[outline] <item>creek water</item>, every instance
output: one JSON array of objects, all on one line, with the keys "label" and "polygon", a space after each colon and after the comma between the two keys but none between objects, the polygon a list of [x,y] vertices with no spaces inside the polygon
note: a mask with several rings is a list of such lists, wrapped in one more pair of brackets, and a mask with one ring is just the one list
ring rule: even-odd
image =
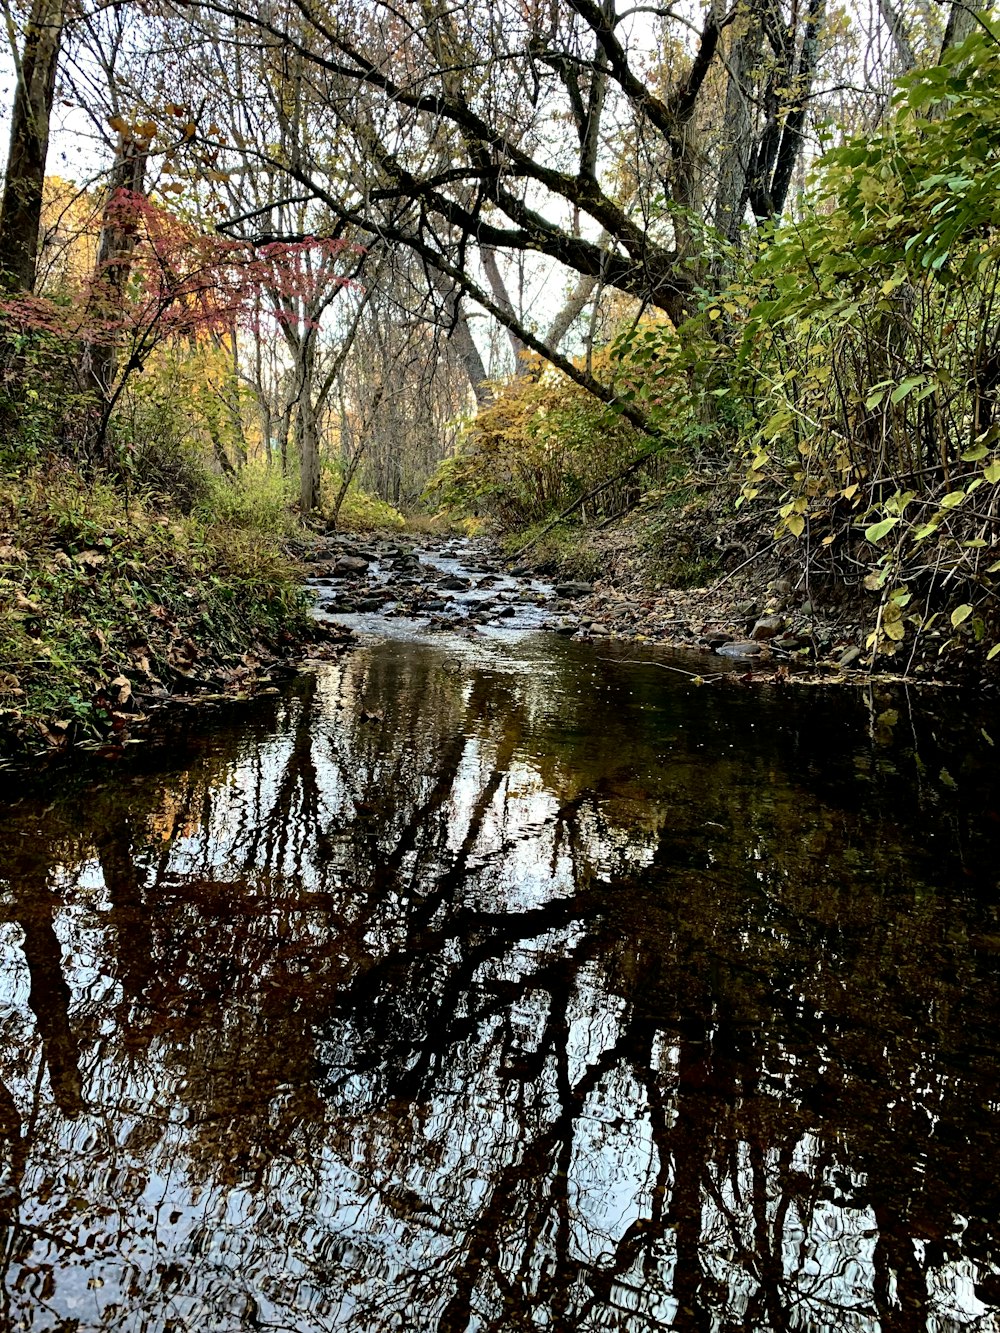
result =
[{"label": "creek water", "polygon": [[117,765],[81,763],[10,791],[0,821],[0,1328],[69,1331],[485,1331],[990,1330],[1000,1328],[1000,793],[990,737],[966,723],[960,701],[691,681],[699,661],[535,634],[409,637],[397,630],[303,674],[278,696],[178,728],[167,747],[137,749]]}]

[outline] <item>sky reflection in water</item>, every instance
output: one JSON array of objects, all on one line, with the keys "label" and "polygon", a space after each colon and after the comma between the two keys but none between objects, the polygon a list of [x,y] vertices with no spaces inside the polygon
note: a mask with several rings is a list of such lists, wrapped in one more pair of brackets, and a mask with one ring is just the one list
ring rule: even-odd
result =
[{"label": "sky reflection in water", "polygon": [[301,679],[286,697],[180,739],[172,768],[153,758],[53,777],[0,818],[0,1221],[0,1326],[38,1330],[441,1330],[935,1330],[1000,1328],[997,792],[987,749],[897,700],[703,687],[612,650],[540,638],[473,649],[387,641]]}]

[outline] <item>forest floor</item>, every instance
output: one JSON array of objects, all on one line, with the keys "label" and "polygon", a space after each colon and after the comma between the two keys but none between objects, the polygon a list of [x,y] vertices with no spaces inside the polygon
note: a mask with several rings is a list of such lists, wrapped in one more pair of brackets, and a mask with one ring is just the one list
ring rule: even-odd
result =
[{"label": "forest floor", "polygon": [[148,732],[162,711],[243,698],[268,688],[306,650],[337,651],[329,630],[310,617],[297,546],[282,534],[165,513],[63,467],[0,482],[0,762],[14,762],[79,748],[115,753]]}]

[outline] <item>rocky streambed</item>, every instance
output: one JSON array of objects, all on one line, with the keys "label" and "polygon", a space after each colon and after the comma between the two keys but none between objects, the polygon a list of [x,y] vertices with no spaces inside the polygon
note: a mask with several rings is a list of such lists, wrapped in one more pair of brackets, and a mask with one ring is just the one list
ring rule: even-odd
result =
[{"label": "rocky streambed", "polygon": [[309,584],[315,593],[317,618],[351,632],[375,632],[403,637],[416,633],[455,632],[467,635],[544,631],[581,639],[616,639],[712,653],[739,667],[766,671],[785,664],[822,662],[841,671],[855,664],[862,654],[851,636],[836,633],[816,622],[808,606],[793,617],[770,611],[766,603],[733,600],[724,608],[707,603],[703,592],[654,591],[616,586],[613,581],[549,580],[528,566],[506,568],[501,553],[488,541],[427,536],[416,541],[393,535],[358,537],[334,534],[320,540],[310,555],[311,569]]},{"label": "rocky streambed", "polygon": [[321,619],[332,619],[350,629],[385,628],[397,623],[400,632],[425,631],[551,630],[568,635],[589,632],[590,622],[575,611],[580,600],[593,592],[592,584],[576,581],[550,583],[535,577],[527,570],[505,571],[497,552],[487,544],[466,539],[425,540],[418,545],[395,537],[376,537],[363,540],[332,535],[314,550],[309,582],[315,593],[317,614]]}]

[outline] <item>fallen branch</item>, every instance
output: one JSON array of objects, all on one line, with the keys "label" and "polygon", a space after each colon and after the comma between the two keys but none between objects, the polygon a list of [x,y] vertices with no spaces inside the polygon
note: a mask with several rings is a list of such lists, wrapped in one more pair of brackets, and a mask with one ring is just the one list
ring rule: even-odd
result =
[{"label": "fallen branch", "polygon": [[723,679],[735,672],[722,672],[705,675],[669,664],[659,662],[651,658],[642,658],[638,659],[602,657],[598,659],[610,663],[620,663],[652,666],[688,677],[699,684],[711,683],[717,680]]},{"label": "fallen branch", "polygon": [[623,469],[580,496],[558,514],[538,532],[508,557],[510,561],[516,560],[533,546],[545,535],[587,501],[632,474],[651,458],[662,452],[667,446],[667,441],[635,459]]}]

